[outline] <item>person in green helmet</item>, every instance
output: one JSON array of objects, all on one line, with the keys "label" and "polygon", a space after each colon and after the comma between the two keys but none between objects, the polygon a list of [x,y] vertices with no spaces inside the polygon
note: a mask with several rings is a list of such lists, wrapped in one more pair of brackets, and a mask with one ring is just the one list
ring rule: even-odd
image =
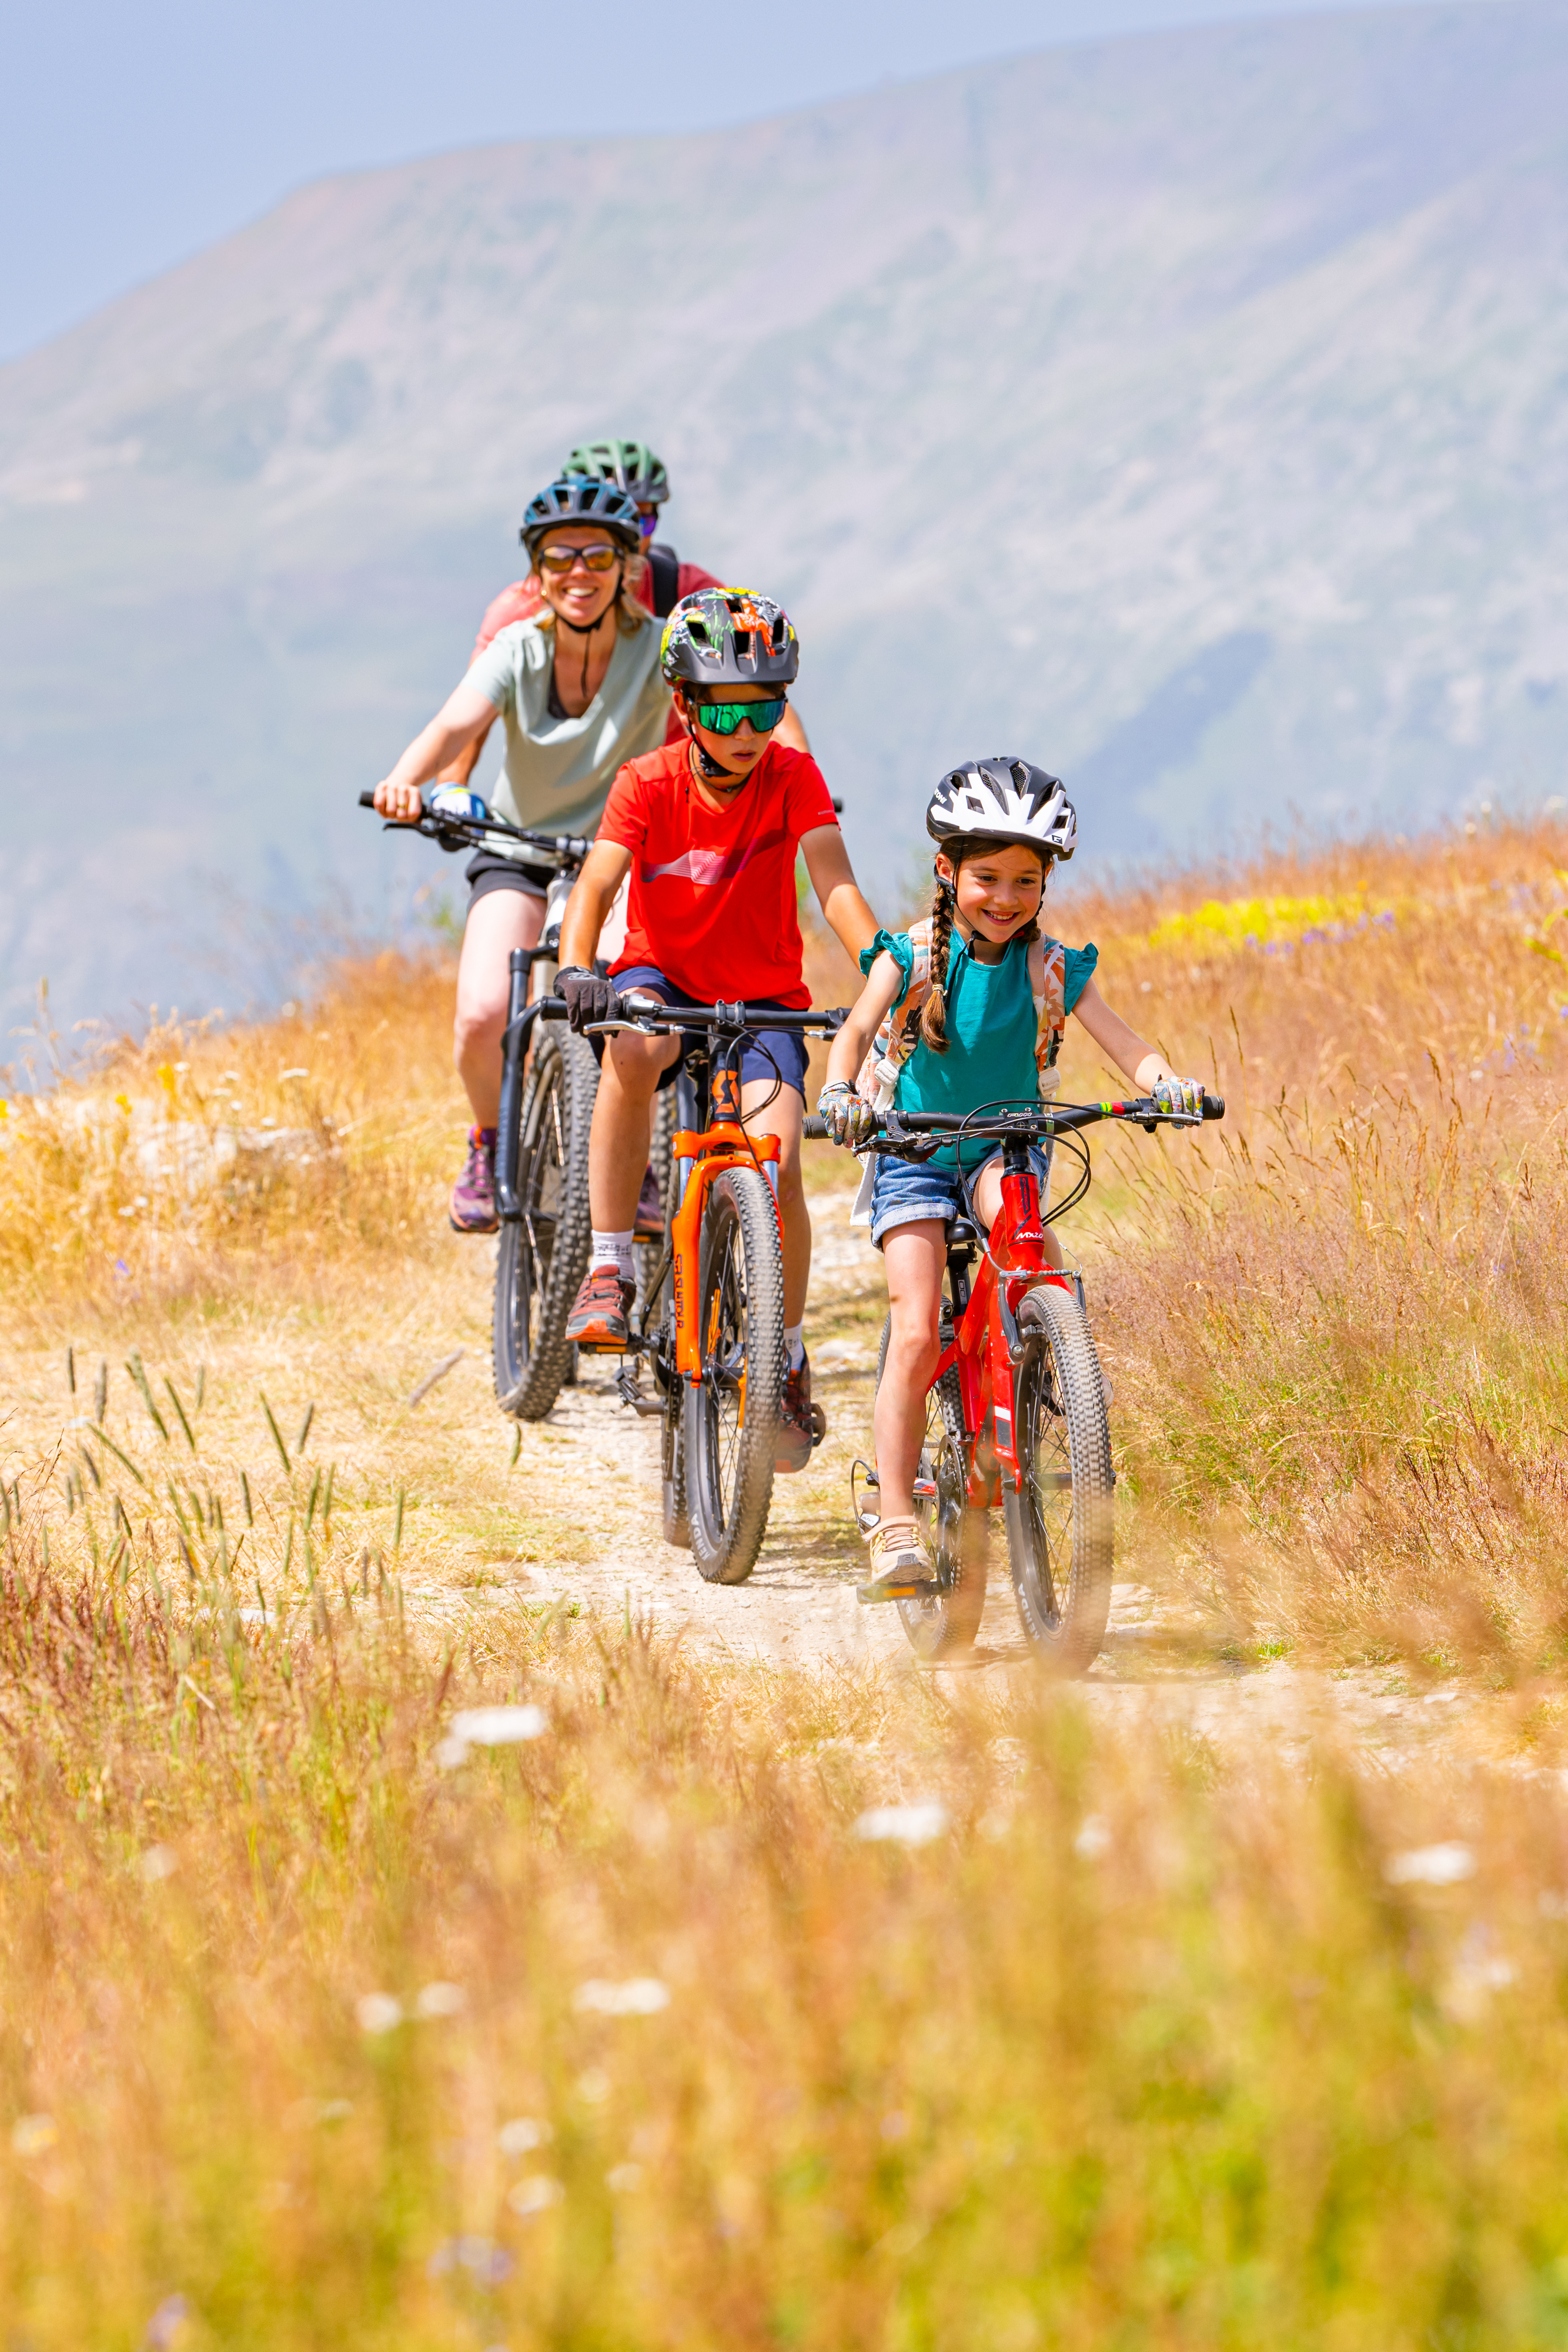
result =
[{"label": "person in green helmet", "polygon": [[[718,578],[697,565],[681,561],[674,548],[654,539],[661,510],[671,492],[667,470],[659,457],[642,440],[616,437],[578,445],[561,467],[561,477],[597,479],[612,483],[637,505],[645,564],[637,591],[643,603],[662,622],[684,598],[722,585]],[[486,608],[470,659],[476,662],[500,630],[538,614],[541,599],[538,581],[532,574],[506,587]],[[481,734],[439,781],[466,784],[481,754],[486,738]],[[787,714],[780,740],[790,747],[809,753],[810,744],[793,709]],[[678,713],[672,709],[666,740],[675,744],[685,740],[685,730]]]}]

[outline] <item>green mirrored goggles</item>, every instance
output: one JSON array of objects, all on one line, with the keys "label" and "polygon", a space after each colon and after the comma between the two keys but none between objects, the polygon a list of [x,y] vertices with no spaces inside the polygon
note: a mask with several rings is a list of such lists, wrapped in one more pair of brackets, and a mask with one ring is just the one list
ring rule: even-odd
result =
[{"label": "green mirrored goggles", "polygon": [[779,724],[788,707],[787,697],[734,702],[714,701],[694,705],[694,715],[704,729],[727,737],[734,734],[744,721],[748,721],[760,733],[771,732]]}]

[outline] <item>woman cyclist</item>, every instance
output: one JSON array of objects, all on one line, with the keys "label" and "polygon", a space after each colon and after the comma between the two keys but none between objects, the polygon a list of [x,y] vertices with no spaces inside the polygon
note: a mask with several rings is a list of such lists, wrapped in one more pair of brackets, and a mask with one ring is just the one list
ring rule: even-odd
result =
[{"label": "woman cyclist", "polygon": [[[420,790],[502,717],[507,737],[505,774],[489,796],[497,812],[521,826],[554,833],[592,834],[616,770],[664,740],[672,698],[659,665],[660,629],[640,596],[645,562],[638,504],[613,483],[580,476],[554,481],[529,504],[521,530],[542,602],[538,614],[500,629],[444,706],[376,789],[375,806],[390,819],[413,823],[421,812]],[[467,1157],[451,1194],[450,1223],[462,1233],[496,1231],[494,1160],[511,950],[536,946],[542,928],[549,870],[530,866],[520,850],[480,852],[466,867],[470,896],[458,975],[455,1059],[474,1112]]]},{"label": "woman cyclist", "polygon": [[[932,915],[895,937],[883,932],[862,960],[868,982],[832,1047],[819,1109],[835,1142],[864,1143],[882,1109],[953,1113],[1052,1097],[1065,1019],[1074,1013],[1104,1054],[1141,1090],[1189,1113],[1201,1108],[1201,1083],[1181,1078],[1104,1001],[1094,980],[1096,948],[1070,949],[1041,932],[1039,918],[1051,866],[1074,853],[1076,815],[1059,781],[1017,758],[977,760],[944,777],[927,809],[927,831],[938,845]],[[871,1535],[872,1575],[862,1601],[896,1601],[927,1590],[935,1570],[915,1523],[913,1487],[926,1423],[926,1393],[939,1360],[938,1333],[947,1223],[965,1214],[988,1231],[1000,1207],[1001,1148],[986,1139],[946,1146],[924,1164],[874,1156],[869,1183],[872,1239],[883,1254],[891,1316],[890,1341],[873,1414],[882,1517]],[[1043,1186],[1048,1166],[1038,1150],[1033,1156]],[[1061,1262],[1048,1227],[1050,1262]]]}]

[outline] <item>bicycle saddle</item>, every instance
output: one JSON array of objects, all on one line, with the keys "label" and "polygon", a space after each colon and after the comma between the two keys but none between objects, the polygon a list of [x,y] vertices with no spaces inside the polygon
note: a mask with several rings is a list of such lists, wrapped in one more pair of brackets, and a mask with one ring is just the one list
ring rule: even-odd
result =
[{"label": "bicycle saddle", "polygon": [[968,1219],[960,1217],[954,1220],[948,1225],[946,1234],[946,1244],[949,1250],[956,1246],[977,1244],[982,1239],[977,1226]]}]

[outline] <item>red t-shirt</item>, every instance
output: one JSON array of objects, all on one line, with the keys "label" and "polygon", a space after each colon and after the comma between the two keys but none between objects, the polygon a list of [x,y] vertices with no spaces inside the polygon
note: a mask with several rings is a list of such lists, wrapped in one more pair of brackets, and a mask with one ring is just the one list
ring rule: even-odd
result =
[{"label": "red t-shirt", "polygon": [[801,980],[802,948],[797,916],[795,862],[800,835],[838,822],[815,759],[773,740],[729,808],[715,810],[698,796],[685,740],[627,762],[617,774],[597,830],[597,840],[616,842],[632,854],[626,944],[612,972],[641,964],[657,968],[694,1003],[772,999],[791,1009],[807,1009],[810,997]]}]

